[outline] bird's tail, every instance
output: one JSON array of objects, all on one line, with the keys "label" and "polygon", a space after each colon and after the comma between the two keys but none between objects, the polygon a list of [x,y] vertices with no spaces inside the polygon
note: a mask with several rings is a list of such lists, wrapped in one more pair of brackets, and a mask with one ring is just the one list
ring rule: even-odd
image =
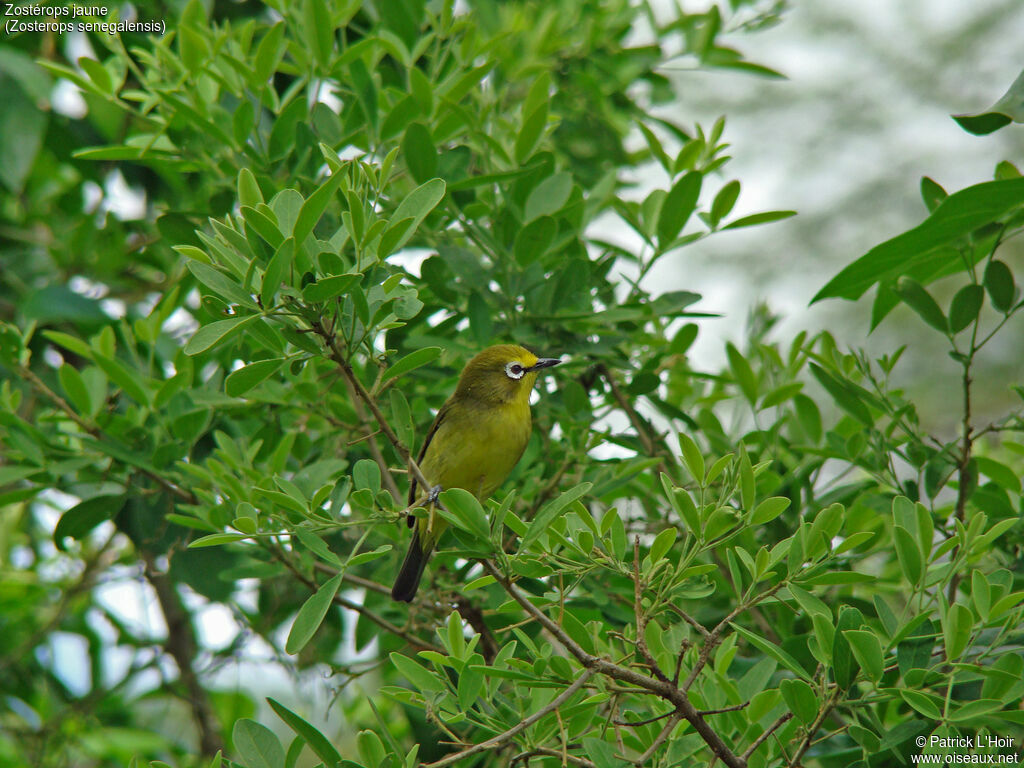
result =
[{"label": "bird's tail", "polygon": [[413,535],[406,555],[391,592],[392,599],[398,601],[411,602],[415,596],[427,562],[434,548],[434,544],[428,536],[425,542],[420,533],[420,528],[418,524],[413,530]]}]

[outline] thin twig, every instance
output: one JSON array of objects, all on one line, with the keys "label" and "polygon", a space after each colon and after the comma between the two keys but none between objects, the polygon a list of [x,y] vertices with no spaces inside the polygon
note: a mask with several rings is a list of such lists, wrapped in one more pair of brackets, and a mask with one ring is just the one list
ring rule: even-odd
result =
[{"label": "thin twig", "polygon": [[[358,613],[388,632],[402,638],[412,646],[420,650],[429,650],[444,653],[443,649],[427,641],[423,640],[378,616],[363,606],[344,597],[336,594],[333,600],[335,604]],[[272,555],[280,562],[300,581],[309,589],[314,592],[320,587],[316,581],[306,576],[291,562],[275,548],[270,548]]]},{"label": "thin twig", "polygon": [[[633,405],[621,390],[613,373],[605,364],[601,363],[597,367],[598,371],[608,384],[614,399],[620,408],[627,416],[644,448],[646,454],[652,457],[667,456],[671,458],[671,454],[662,446],[658,446],[652,434],[653,430],[646,424]],[[659,459],[658,471],[667,474],[664,462]]]},{"label": "thin twig", "polygon": [[596,670],[584,669],[578,679],[547,705],[506,731],[492,738],[429,764],[425,764],[423,768],[443,768],[458,762],[468,757],[498,748],[513,738],[518,734],[551,712],[556,710],[580,690]]},{"label": "thin twig", "polygon": [[672,731],[683,717],[681,713],[677,711],[672,716],[649,747],[634,763],[636,766],[644,766],[657,751],[667,739]]},{"label": "thin twig", "polygon": [[[359,439],[366,440],[371,456],[378,465],[381,471],[382,481],[396,502],[401,502],[403,497],[392,475],[391,468],[385,458],[376,439],[376,435],[380,433],[379,429]],[[371,423],[362,402],[355,396],[356,391],[351,380],[346,377],[346,383],[356,415],[364,429],[368,429]]]},{"label": "thin twig", "polygon": [[[82,417],[61,397],[54,392],[28,367],[19,365],[16,370],[38,392],[43,395],[86,432],[99,441],[105,436],[102,430],[97,424]],[[168,480],[158,473],[141,466],[129,464],[137,470],[151,479],[173,495],[189,504],[199,503],[197,497],[191,492]]]},{"label": "thin twig", "polygon": [[563,755],[561,751],[551,749],[542,747],[538,747],[526,752],[522,752],[512,757],[509,765],[514,766],[517,762],[524,761],[528,761],[530,757],[539,756],[546,756],[560,758],[566,763],[584,768],[597,768],[596,764],[587,759],[568,754]]},{"label": "thin twig", "polygon": [[808,726],[806,734],[796,752],[788,763],[789,768],[794,768],[800,764],[803,756],[811,745],[815,734],[836,705],[841,693],[840,689],[837,688],[823,705],[814,721]]},{"label": "thin twig", "polygon": [[224,749],[224,743],[220,734],[220,727],[208,692],[200,682],[194,666],[199,652],[192,617],[182,603],[181,598],[169,576],[158,569],[155,554],[142,546],[136,549],[143,561],[145,577],[155,591],[167,628],[167,637],[162,646],[173,659],[179,671],[179,678],[185,690],[186,698],[199,734],[199,748],[203,756],[211,756]]},{"label": "thin twig", "polygon": [[646,632],[647,620],[642,609],[642,584],[640,572],[640,564],[639,549],[640,541],[639,536],[634,536],[634,571],[633,575],[634,587],[634,611],[636,618],[636,647],[645,663],[656,677],[666,683],[671,682],[661,669],[646,643]]},{"label": "thin twig", "polygon": [[671,683],[648,676],[629,668],[587,652],[561,627],[536,606],[501,573],[491,561],[481,560],[483,566],[513,599],[545,629],[555,637],[585,668],[619,681],[631,684],[648,691],[670,702],[690,724],[715,755],[731,768],[745,768],[745,762],[732,752],[719,735],[700,714],[690,701],[684,690]]},{"label": "thin twig", "polygon": [[763,733],[755,740],[741,756],[743,760],[748,760],[753,753],[776,731],[793,718],[794,714],[790,711],[781,716]]},{"label": "thin twig", "polygon": [[660,715],[637,721],[615,720],[612,722],[616,725],[626,727],[638,727],[654,723],[676,714],[675,710],[671,710]]},{"label": "thin twig", "polygon": [[733,705],[728,707],[710,710],[702,710],[698,713],[703,716],[719,714],[741,710],[749,706],[749,701],[737,705]]},{"label": "thin twig", "polygon": [[410,452],[391,427],[375,400],[356,376],[352,367],[343,353],[335,334],[327,330],[319,321],[315,321],[311,327],[323,339],[330,349],[330,357],[338,366],[343,376],[355,393],[369,408],[384,435],[389,440],[401,459],[409,468],[414,480],[424,489],[431,489],[431,484],[425,477],[417,463],[412,457]]},{"label": "thin twig", "polygon": [[722,634],[732,620],[758,603],[774,594],[787,583],[782,582],[751,600],[740,604],[735,608],[713,628],[706,638],[697,660],[688,677],[681,687],[682,691],[688,691],[710,658],[712,652],[721,641]]}]

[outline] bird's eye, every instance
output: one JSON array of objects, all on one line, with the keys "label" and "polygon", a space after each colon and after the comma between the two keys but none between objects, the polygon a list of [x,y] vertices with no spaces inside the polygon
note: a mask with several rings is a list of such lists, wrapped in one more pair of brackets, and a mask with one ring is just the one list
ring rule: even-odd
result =
[{"label": "bird's eye", "polygon": [[525,371],[522,365],[516,362],[511,362],[506,365],[505,368],[506,375],[510,378],[516,380],[521,379],[525,372]]}]

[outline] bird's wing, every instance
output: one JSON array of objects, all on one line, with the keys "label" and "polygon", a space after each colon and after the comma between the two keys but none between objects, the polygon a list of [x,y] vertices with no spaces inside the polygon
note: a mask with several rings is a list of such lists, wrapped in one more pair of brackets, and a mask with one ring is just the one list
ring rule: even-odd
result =
[{"label": "bird's wing", "polygon": [[[433,438],[441,424],[450,413],[452,401],[448,400],[443,404],[427,434],[416,460],[418,465],[422,467],[422,463]],[[415,501],[417,482],[414,476],[410,482],[410,487],[408,499],[408,504],[412,505]],[[409,527],[414,527],[416,518],[410,516],[408,519],[409,523]]]}]

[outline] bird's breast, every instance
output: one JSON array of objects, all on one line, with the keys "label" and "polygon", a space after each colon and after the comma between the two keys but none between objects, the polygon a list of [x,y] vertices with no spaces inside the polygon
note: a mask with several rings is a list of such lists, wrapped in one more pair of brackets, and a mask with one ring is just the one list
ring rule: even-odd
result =
[{"label": "bird's breast", "polygon": [[485,500],[500,486],[519,460],[529,439],[531,428],[531,418],[528,404],[524,409],[511,402],[497,407],[460,408],[439,426],[424,458],[422,469],[428,480],[444,489],[459,487],[473,493],[478,499]]}]

